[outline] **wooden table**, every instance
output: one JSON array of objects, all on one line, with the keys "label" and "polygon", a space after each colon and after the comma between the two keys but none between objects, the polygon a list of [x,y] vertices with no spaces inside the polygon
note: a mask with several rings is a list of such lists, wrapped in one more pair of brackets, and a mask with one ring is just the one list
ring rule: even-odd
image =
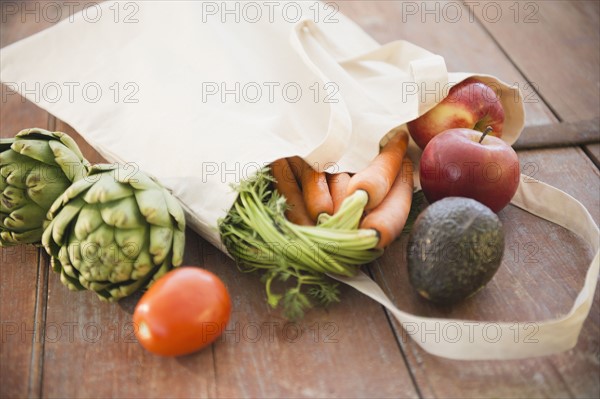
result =
[{"label": "wooden table", "polygon": [[[1,397],[312,397],[596,397],[600,396],[600,297],[596,289],[594,304],[575,348],[563,354],[517,361],[453,361],[429,355],[403,333],[402,328],[384,308],[350,288],[342,288],[342,302],[325,309],[312,310],[300,323],[288,323],[266,304],[263,286],[256,275],[239,273],[233,262],[193,232],[188,230],[185,263],[206,267],[221,276],[231,292],[234,307],[227,333],[213,346],[193,355],[177,358],[158,358],[140,348],[132,334],[131,314],[139,295],[116,304],[100,303],[92,292],[70,293],[49,269],[48,257],[33,245],[2,249],[0,308],[2,331],[0,355]],[[600,113],[599,29],[600,10],[598,1],[457,2],[339,1],[338,7],[382,43],[404,38],[443,56],[450,71],[475,71],[488,73],[521,87],[526,97],[527,127],[518,150],[523,171],[574,195],[588,208],[597,223],[600,219],[598,117]],[[522,322],[556,317],[568,311],[580,287],[592,253],[580,239],[563,229],[510,206],[499,213],[507,232],[506,251],[501,269],[487,288],[475,297],[451,308],[434,307],[416,296],[407,281],[405,261],[406,237],[393,244],[381,259],[365,267],[399,307],[419,315]],[[89,160],[96,163],[103,159],[63,122],[15,95],[2,99],[0,127],[3,136],[11,136],[24,128],[35,126],[74,134]],[[53,24],[48,19],[2,13],[1,46],[5,46]],[[582,142],[572,133],[588,133]],[[69,6],[60,2],[67,16]],[[548,148],[528,149],[541,144]]]}]

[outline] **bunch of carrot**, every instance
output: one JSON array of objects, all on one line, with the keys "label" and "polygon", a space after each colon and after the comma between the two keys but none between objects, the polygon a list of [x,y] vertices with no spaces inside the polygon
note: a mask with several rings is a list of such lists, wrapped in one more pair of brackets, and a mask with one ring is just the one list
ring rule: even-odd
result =
[{"label": "bunch of carrot", "polygon": [[[242,182],[237,188],[239,195],[233,207],[219,223],[221,240],[242,271],[260,271],[265,284],[268,303],[273,307],[283,304],[285,314],[290,318],[299,318],[312,304],[310,298],[324,304],[339,300],[338,284],[327,275],[354,276],[361,265],[371,262],[383,253],[383,248],[390,244],[402,231],[410,212],[413,188],[411,161],[405,156],[408,140],[407,133],[400,132],[388,142],[366,169],[353,175],[345,173],[329,174],[315,170],[298,157],[277,160],[269,168]],[[282,292],[275,288],[274,281],[281,282]]]},{"label": "bunch of carrot", "polygon": [[275,182],[275,187],[286,199],[289,207],[285,214],[289,221],[299,225],[308,226],[318,225],[326,227],[330,218],[336,217],[344,201],[358,195],[366,195],[365,214],[358,225],[362,229],[372,229],[377,231],[379,239],[377,248],[383,248],[390,244],[402,231],[410,211],[413,189],[412,164],[406,153],[408,142],[408,135],[401,131],[388,141],[367,168],[353,175],[346,173],[331,174],[317,171],[299,157],[283,158],[272,163],[271,172]]}]

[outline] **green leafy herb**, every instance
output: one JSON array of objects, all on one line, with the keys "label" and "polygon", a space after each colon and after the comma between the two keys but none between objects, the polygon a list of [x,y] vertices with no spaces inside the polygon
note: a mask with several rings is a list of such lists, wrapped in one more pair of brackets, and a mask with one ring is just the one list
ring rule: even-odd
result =
[{"label": "green leafy herb", "polygon": [[[222,240],[228,251],[236,260],[241,270],[250,272],[259,271],[263,273],[268,303],[273,307],[282,306],[286,317],[293,319],[299,318],[315,302],[325,305],[339,300],[338,284],[326,274],[354,275],[362,264],[369,263],[381,255],[383,251],[375,248],[378,242],[377,233],[373,230],[362,230],[357,228],[367,200],[363,193],[359,192],[347,198],[336,216],[325,218],[319,226],[298,226],[288,221],[284,216],[287,206],[285,198],[272,188],[272,178],[267,168],[235,188],[240,195],[226,217],[218,222]],[[282,287],[280,293],[275,289],[275,285]]]}]

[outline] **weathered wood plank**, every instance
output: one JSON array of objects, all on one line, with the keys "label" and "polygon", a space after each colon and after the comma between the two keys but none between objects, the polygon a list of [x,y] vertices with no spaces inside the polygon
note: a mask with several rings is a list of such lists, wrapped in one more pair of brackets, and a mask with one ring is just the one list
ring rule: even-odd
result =
[{"label": "weathered wood plank", "polygon": [[299,322],[287,322],[278,311],[271,310],[267,304],[263,285],[256,274],[240,273],[233,262],[214,247],[205,242],[201,242],[204,267],[217,273],[225,282],[230,290],[234,307],[228,330],[214,349],[217,378],[217,397],[242,397],[278,398],[283,397],[345,397],[359,398],[372,396],[383,397],[418,397],[382,308],[349,287],[341,287],[342,302],[325,309],[313,309]]},{"label": "weathered wood plank", "polygon": [[530,126],[526,127],[517,141],[513,146],[516,150],[520,150],[541,148],[560,147],[574,146],[600,142],[600,118],[593,118],[595,119],[573,122],[564,122],[555,124]]},{"label": "weathered wood plank", "polygon": [[598,49],[600,45],[600,3],[596,1],[559,1],[496,2],[490,1],[474,2],[471,8],[478,19],[508,54],[517,66],[556,112],[562,120],[573,121],[590,119],[598,116],[600,111],[600,70],[598,66],[600,62],[600,53]]},{"label": "weathered wood plank", "polygon": [[[33,246],[21,246],[0,249],[1,260],[0,275],[0,315],[2,326],[2,337],[0,345],[0,397],[35,397],[41,394],[41,377],[44,354],[44,332],[48,273],[47,264],[42,251]],[[1,3],[2,15],[0,22],[0,47],[6,46],[51,26],[55,22],[45,16],[41,9],[48,5],[38,1],[17,1]],[[38,107],[22,97],[2,83],[0,89],[0,137],[12,137],[22,129],[36,127],[52,130],[56,120]],[[79,9],[90,1],[85,2],[53,3],[61,7],[62,18],[68,17],[65,8],[72,7]]]},{"label": "weathered wood plank", "polygon": [[[0,249],[1,262],[0,269],[0,315],[2,334],[0,345],[0,397],[32,397],[39,396],[41,391],[41,380],[40,376],[44,342],[42,335],[46,304],[47,271],[41,257],[41,251],[32,245]],[[0,88],[0,137],[12,137],[20,130],[32,127],[48,128],[50,115],[2,84]],[[25,24],[21,22],[21,15],[9,13],[6,7],[19,6],[16,2],[3,2],[0,6],[2,10],[2,17],[0,21],[0,48],[28,36],[47,27],[49,23],[42,21]]]},{"label": "weathered wood plank", "polygon": [[[33,0],[19,0],[15,1],[3,1],[0,5],[2,13],[0,27],[0,48],[11,44],[17,41],[48,28],[62,20],[68,18],[71,14],[79,11],[87,7],[96,7],[101,1],[84,0],[76,1],[67,1],[69,0],[48,2]],[[89,11],[91,21],[95,18],[94,9]]]},{"label": "weathered wood plank", "polygon": [[30,382],[31,373],[37,374],[35,370],[29,370],[33,357],[38,358],[37,351],[34,356],[34,342],[39,339],[35,334],[36,327],[40,327],[36,322],[36,288],[38,281],[38,263],[39,251],[33,246],[27,246],[13,247],[0,249],[1,262],[0,273],[0,321],[1,325],[0,354],[0,397],[22,397],[31,393],[35,396],[38,392],[34,382]]},{"label": "weathered wood plank", "polygon": [[[19,397],[39,395],[39,363],[42,353],[42,340],[39,335],[43,321],[43,312],[45,308],[45,295],[44,290],[47,273],[40,259],[40,250],[32,245],[0,248],[0,377],[0,397]],[[24,128],[31,127],[31,123],[43,128],[47,127],[48,113],[16,94],[3,97],[0,108],[0,137],[11,137]]]}]

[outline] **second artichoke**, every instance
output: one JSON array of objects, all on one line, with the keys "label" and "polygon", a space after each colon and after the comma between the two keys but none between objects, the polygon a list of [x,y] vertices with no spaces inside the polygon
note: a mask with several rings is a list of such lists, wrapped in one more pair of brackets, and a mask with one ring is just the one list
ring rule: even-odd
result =
[{"label": "second artichoke", "polygon": [[185,220],[183,210],[176,199],[154,179],[135,169],[132,173],[133,164],[127,167],[118,165],[95,165],[86,177],[74,183],[52,206],[48,214],[50,222],[43,234],[42,243],[50,255],[53,269],[61,274],[61,281],[72,290],[88,289],[96,292],[102,300],[115,301],[151,284],[159,277],[183,262]]}]

